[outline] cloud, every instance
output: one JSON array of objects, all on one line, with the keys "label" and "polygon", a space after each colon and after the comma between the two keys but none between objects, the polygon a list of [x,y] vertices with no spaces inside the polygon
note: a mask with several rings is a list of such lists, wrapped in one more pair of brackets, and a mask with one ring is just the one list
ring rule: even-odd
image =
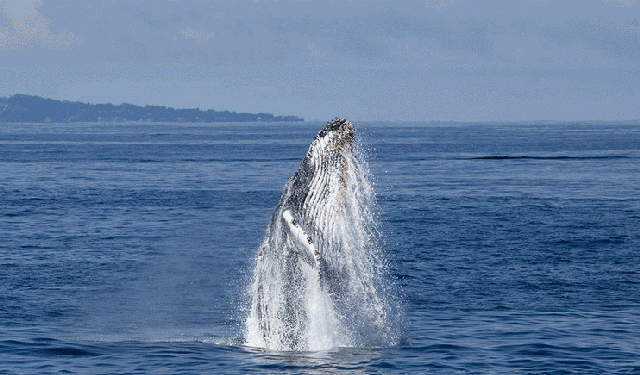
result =
[{"label": "cloud", "polygon": [[428,8],[437,8],[435,9],[442,8],[448,8],[454,6],[456,2],[455,0],[426,0],[425,5]]},{"label": "cloud", "polygon": [[181,34],[186,37],[195,39],[198,41],[204,41],[213,37],[214,36],[214,32],[204,33],[195,29],[191,28],[186,28],[188,29],[181,30],[180,33]]},{"label": "cloud", "polygon": [[0,50],[7,49],[14,49],[20,47],[25,47],[35,45],[52,49],[70,49],[84,44],[85,40],[67,31],[59,33],[53,33],[50,29],[51,21],[38,12],[38,8],[42,3],[37,0],[0,0],[0,11],[4,17],[4,25],[0,26]]},{"label": "cloud", "polygon": [[605,1],[611,3],[625,7],[628,6],[634,6],[639,4],[640,2],[640,0],[607,0]]}]

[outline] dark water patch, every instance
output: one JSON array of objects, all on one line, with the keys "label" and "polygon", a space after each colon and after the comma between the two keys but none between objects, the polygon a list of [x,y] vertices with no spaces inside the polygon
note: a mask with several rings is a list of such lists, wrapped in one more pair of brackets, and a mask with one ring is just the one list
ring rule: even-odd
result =
[{"label": "dark water patch", "polygon": [[45,348],[40,350],[44,355],[59,356],[85,357],[90,356],[95,356],[99,355],[98,353],[88,350],[80,348],[74,347],[55,347],[53,348]]},{"label": "dark water patch", "polygon": [[24,356],[45,357],[91,357],[101,355],[96,347],[84,344],[75,344],[65,343],[59,340],[51,338],[34,338],[29,341],[7,340],[0,341],[0,353]]}]

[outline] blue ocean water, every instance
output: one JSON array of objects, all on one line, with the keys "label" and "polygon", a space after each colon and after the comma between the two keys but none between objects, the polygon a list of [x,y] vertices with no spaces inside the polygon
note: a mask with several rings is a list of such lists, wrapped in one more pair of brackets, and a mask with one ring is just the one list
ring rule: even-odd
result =
[{"label": "blue ocean water", "polygon": [[640,374],[640,124],[470,124],[354,123],[367,153],[376,191],[383,250],[404,304],[406,341],[396,347],[346,348],[304,353],[271,352],[242,345],[242,329],[247,307],[246,291],[257,250],[286,180],[294,173],[321,123],[285,124],[211,124],[109,123],[105,124],[0,124],[0,374],[67,373],[87,374],[140,373],[266,373],[279,374],[370,373],[393,374],[421,373],[512,374],[517,373]]}]

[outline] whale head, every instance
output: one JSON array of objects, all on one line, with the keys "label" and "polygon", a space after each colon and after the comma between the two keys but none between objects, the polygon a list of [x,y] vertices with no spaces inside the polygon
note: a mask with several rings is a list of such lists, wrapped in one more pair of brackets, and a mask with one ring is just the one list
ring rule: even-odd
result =
[{"label": "whale head", "polygon": [[299,169],[289,181],[285,190],[289,191],[282,196],[286,199],[282,204],[289,207],[297,213],[298,219],[303,226],[309,226],[313,225],[317,228],[307,228],[318,230],[318,226],[322,226],[323,211],[330,209],[336,212],[341,206],[341,202],[350,184],[350,165],[354,164],[352,159],[356,157],[355,146],[355,129],[351,122],[337,118],[328,123],[320,130],[311,144],[300,165]]},{"label": "whale head", "polygon": [[352,123],[343,118],[343,119],[336,118],[336,119],[326,124],[318,133],[314,140],[311,144],[306,157],[313,158],[324,157],[329,156],[333,153],[339,153],[349,151],[352,146],[355,134],[355,131]]}]

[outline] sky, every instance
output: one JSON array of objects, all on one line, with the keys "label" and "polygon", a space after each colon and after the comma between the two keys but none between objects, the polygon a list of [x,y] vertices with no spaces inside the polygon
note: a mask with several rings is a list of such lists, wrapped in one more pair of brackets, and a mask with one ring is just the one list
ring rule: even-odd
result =
[{"label": "sky", "polygon": [[340,116],[355,121],[611,121],[640,119],[640,0],[547,1],[539,0],[480,1],[462,0],[384,1],[306,1],[302,0],[206,1],[166,1],[0,0],[0,97],[23,94],[80,102],[146,105],[296,115],[309,120],[327,121]]}]

